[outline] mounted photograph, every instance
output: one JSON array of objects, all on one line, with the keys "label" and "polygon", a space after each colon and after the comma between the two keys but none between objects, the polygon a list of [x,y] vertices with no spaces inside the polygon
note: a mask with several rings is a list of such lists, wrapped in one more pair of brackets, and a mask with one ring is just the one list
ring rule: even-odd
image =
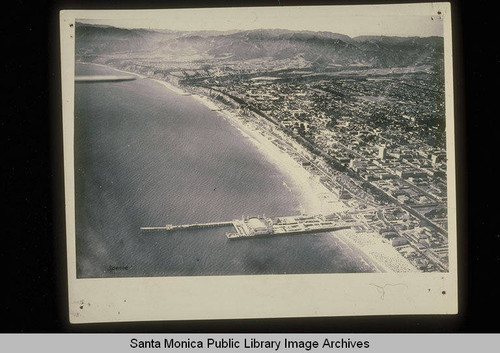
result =
[{"label": "mounted photograph", "polygon": [[396,314],[453,314],[457,312],[456,214],[451,19],[450,3],[421,4],[140,10],[61,10],[61,57],[69,303],[71,323],[97,322]]}]

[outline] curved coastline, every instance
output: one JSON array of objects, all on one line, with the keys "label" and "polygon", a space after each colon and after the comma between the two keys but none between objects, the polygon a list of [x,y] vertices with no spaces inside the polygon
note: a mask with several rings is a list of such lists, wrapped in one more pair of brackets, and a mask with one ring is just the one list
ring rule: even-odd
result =
[{"label": "curved coastline", "polygon": [[112,69],[119,72],[135,76],[139,78],[147,78],[146,76],[132,72],[122,70],[108,65],[97,63],[90,63],[86,62],[76,61],[77,64],[88,65],[94,65],[103,67],[108,69]]},{"label": "curved coastline", "polygon": [[[238,130],[241,135],[248,139],[270,163],[274,164],[294,184],[293,188],[299,199],[304,213],[314,214],[321,213],[326,214],[347,211],[351,208],[340,200],[288,154],[282,151],[263,134],[245,123],[242,118],[238,116],[237,112],[230,110],[205,96],[187,92],[167,82],[152,78],[132,72],[121,70],[108,65],[93,63],[82,63],[105,67],[120,72],[151,80],[180,95],[188,95],[211,110],[217,110],[218,114]],[[392,246],[371,233],[357,233],[352,230],[340,230],[329,234],[343,243],[356,253],[377,272],[419,272],[416,268],[399,254]],[[335,200],[325,207],[324,202],[321,201],[323,195],[328,195],[329,200]]]}]

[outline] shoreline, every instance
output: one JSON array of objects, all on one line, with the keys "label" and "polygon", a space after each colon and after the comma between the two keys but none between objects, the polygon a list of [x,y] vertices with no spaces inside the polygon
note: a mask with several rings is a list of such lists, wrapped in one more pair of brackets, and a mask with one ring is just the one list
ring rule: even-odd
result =
[{"label": "shoreline", "polygon": [[[228,109],[220,109],[219,114],[236,128],[245,137],[273,164],[295,184],[295,191],[299,191],[297,196],[306,212],[310,214],[326,214],[347,211],[351,209],[337,198],[334,194],[318,181],[313,178],[308,171],[301,166],[288,154],[282,151],[260,132],[245,124],[237,114]],[[327,233],[342,242],[378,272],[382,273],[397,272],[418,272],[418,270],[399,254],[391,245],[384,242],[371,233],[357,233],[352,230],[339,230],[339,231]],[[330,199],[336,200],[327,210],[319,199],[326,193]],[[209,98],[197,95],[192,95],[211,109],[215,105]],[[368,243],[363,245],[363,241]]]},{"label": "shoreline", "polygon": [[[270,140],[261,129],[254,128],[248,122],[244,122],[240,115],[231,108],[221,106],[209,98],[199,94],[191,94],[167,82],[126,71],[102,64],[87,63],[109,68],[123,73],[132,74],[142,78],[149,79],[180,95],[189,95],[212,111],[216,111],[220,116],[234,127],[272,164],[276,166],[293,185],[291,189],[284,181],[286,188],[296,193],[302,213],[313,214],[327,214],[347,211],[352,209],[339,199],[327,188],[317,180],[305,169],[287,153],[283,151]],[[374,233],[358,233],[350,229],[328,233],[334,238],[338,239],[347,246],[378,272],[419,272],[411,263],[400,255],[390,244],[386,243]],[[328,205],[325,205],[325,194],[328,201]]]},{"label": "shoreline", "polygon": [[[245,125],[233,112],[227,110],[220,112],[236,129],[252,143],[267,160],[278,168],[293,184],[291,189],[298,193],[298,198],[301,203],[301,208],[305,214],[317,214],[322,213],[326,214],[340,212],[346,210],[345,205],[341,202],[323,185],[315,181],[308,171],[303,168],[288,154],[282,151],[260,132]],[[321,196],[328,195],[330,200],[335,200],[334,202],[325,207],[324,203],[321,202]],[[290,189],[289,184],[286,188]]]},{"label": "shoreline", "polygon": [[173,85],[168,82],[159,80],[157,79],[149,78],[149,79],[162,85],[166,88],[178,94],[186,96],[191,95],[190,93],[183,90]]},{"label": "shoreline", "polygon": [[110,68],[116,71],[127,74],[136,76],[143,79],[146,78],[147,80],[147,77],[143,75],[132,72],[126,71],[119,69],[113,67],[108,65],[98,63],[88,62],[84,62],[78,61],[75,63],[86,65],[94,65],[106,68]]}]

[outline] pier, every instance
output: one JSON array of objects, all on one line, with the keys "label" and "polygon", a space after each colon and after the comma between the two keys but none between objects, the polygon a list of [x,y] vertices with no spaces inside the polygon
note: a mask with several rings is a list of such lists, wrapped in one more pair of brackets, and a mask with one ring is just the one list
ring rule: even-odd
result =
[{"label": "pier", "polygon": [[168,224],[164,226],[154,227],[142,227],[140,228],[142,232],[170,231],[181,230],[189,230],[209,228],[222,227],[229,226],[233,225],[234,227],[233,221],[221,221],[223,222],[218,222],[200,223],[194,224],[176,225]]},{"label": "pier", "polygon": [[264,216],[248,217],[243,217],[237,220],[216,222],[176,225],[168,224],[164,226],[156,227],[140,227],[141,231],[145,233],[152,232],[167,232],[179,230],[189,230],[211,228],[232,226],[235,231],[226,233],[227,240],[238,239],[260,238],[279,235],[284,235],[316,233],[335,231],[360,226],[360,223],[351,218],[347,215],[334,214],[329,216],[319,215],[305,216],[307,215],[269,218]]}]

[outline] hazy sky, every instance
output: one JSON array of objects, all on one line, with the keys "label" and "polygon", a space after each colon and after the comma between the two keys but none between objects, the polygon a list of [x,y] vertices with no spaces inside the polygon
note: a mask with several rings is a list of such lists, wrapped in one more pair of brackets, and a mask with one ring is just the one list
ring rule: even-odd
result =
[{"label": "hazy sky", "polygon": [[419,36],[443,36],[443,21],[441,17],[445,15],[438,5],[426,4],[419,6],[409,4],[397,6],[331,6],[232,8],[204,9],[185,9],[130,11],[91,11],[83,12],[81,17],[75,16],[79,22],[110,25],[125,28],[139,28],[185,30],[232,30],[236,29],[247,30],[263,28],[276,28],[296,30],[326,31],[345,34],[352,37],[360,35]]}]

